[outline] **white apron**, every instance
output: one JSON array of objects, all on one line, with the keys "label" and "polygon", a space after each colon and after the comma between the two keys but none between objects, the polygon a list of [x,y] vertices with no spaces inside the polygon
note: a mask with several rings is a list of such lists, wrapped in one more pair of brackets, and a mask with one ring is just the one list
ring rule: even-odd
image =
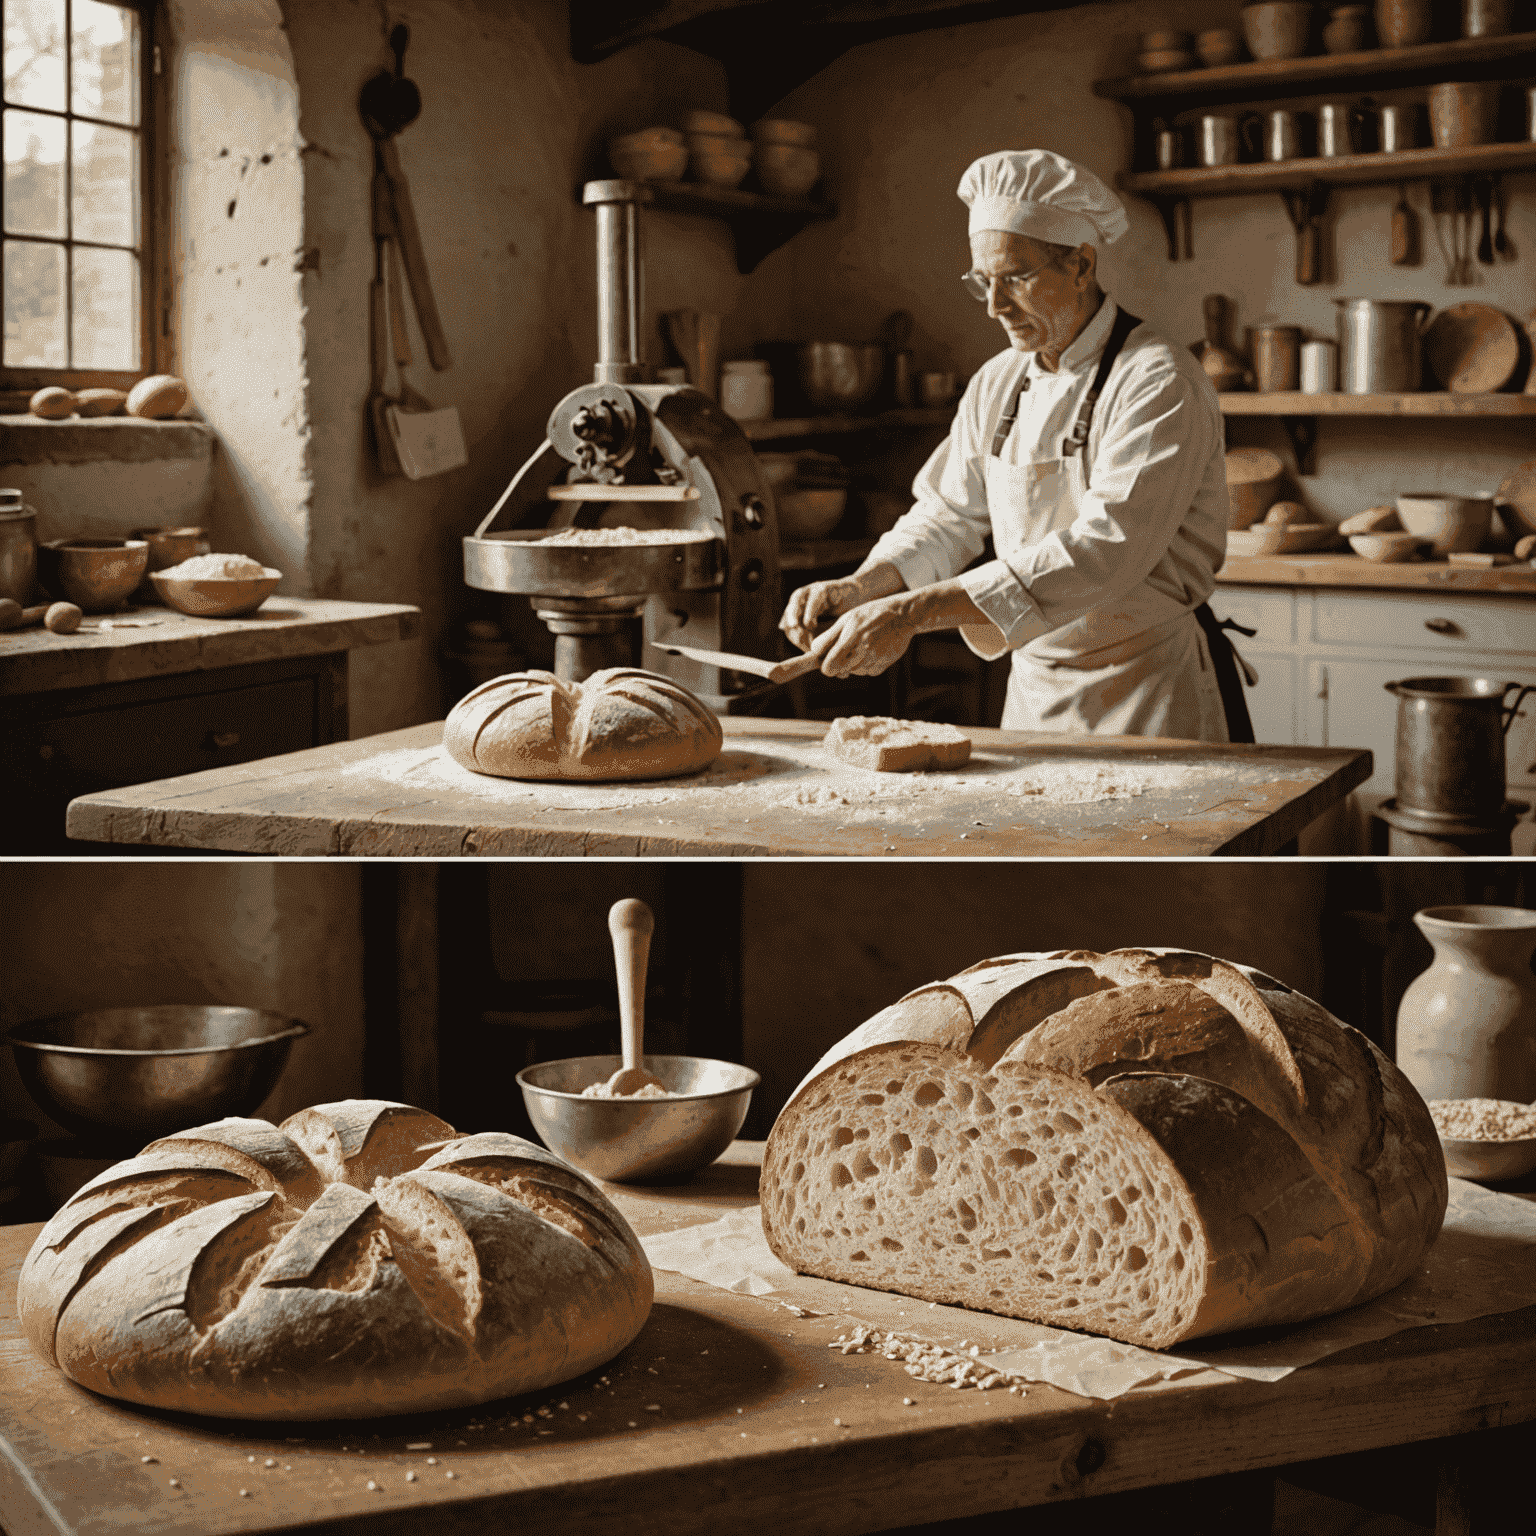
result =
[{"label": "white apron", "polygon": [[[1218,742],[1228,741],[1225,712],[1206,639],[1191,609],[1150,627],[1138,627],[1132,615],[1095,610],[1013,652],[1002,726],[1012,730],[1158,736]],[[985,460],[985,489],[999,557],[1073,525],[1086,494],[1085,451],[1069,457],[1012,465],[991,454]]]}]

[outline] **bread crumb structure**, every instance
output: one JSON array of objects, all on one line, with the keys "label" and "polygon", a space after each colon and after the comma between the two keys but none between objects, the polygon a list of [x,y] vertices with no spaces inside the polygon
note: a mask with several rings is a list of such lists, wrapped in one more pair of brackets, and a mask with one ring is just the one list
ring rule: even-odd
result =
[{"label": "bread crumb structure", "polygon": [[696,772],[716,759],[724,742],[719,720],[705,703],[672,679],[634,667],[599,670],[582,683],[568,683],[543,670],[507,674],[480,685],[452,707],[444,726],[443,747],[456,762],[473,772],[512,779],[610,781],[658,779]]},{"label": "bread crumb structure", "polygon": [[905,772],[953,769],[964,765],[970,758],[972,741],[954,726],[930,722],[897,720],[889,717],[852,716],[833,719],[822,742],[827,753],[851,765],[881,772]]},{"label": "bread crumb structure", "polygon": [[1536,1138],[1536,1105],[1490,1098],[1430,1100],[1428,1107],[1437,1130],[1443,1138],[1474,1141],[1509,1142]]},{"label": "bread crumb structure", "polygon": [[84,1185],[44,1226],[23,1265],[17,1294],[22,1325],[34,1350],[76,1382],[103,1395],[163,1408],[249,1419],[365,1418],[474,1404],[568,1380],[607,1361],[634,1338],[649,1315],[654,1283],[640,1243],[620,1213],[590,1180],[543,1148],[503,1132],[463,1136],[435,1116],[409,1106],[367,1099],[304,1109],[280,1126],[234,1117],[161,1139]]},{"label": "bread crumb structure", "polygon": [[1008,955],[908,995],[835,1046],[790,1099],[768,1140],[761,1183],[764,1231],[775,1254],[800,1273],[1097,1333],[1151,1348],[1234,1329],[1302,1321],[1369,1300],[1407,1278],[1438,1231],[1448,1202],[1445,1167],[1428,1109],[1396,1067],[1361,1035],[1269,976],[1182,950]]}]

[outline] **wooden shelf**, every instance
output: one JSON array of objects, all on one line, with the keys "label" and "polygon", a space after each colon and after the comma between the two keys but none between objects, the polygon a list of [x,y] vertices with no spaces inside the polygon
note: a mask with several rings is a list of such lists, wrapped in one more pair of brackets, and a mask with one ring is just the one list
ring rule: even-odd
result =
[{"label": "wooden shelf", "polygon": [[898,409],[867,416],[835,415],[798,418],[776,418],[738,423],[744,433],[753,442],[907,428],[948,427],[955,415],[954,407]]},{"label": "wooden shelf", "polygon": [[839,211],[835,203],[816,199],[779,197],[733,188],[712,187],[693,183],[656,181],[646,183],[654,194],[649,206],[660,211],[716,217],[726,222],[734,233],[738,271],[750,273],[765,257],[811,223],[834,219]]},{"label": "wooden shelf", "polygon": [[1409,85],[1418,76],[1436,75],[1441,79],[1461,77],[1444,71],[1495,64],[1503,72],[1521,73],[1514,61],[1536,55],[1536,31],[1496,37],[1458,40],[1393,50],[1380,48],[1345,54],[1312,56],[1284,61],[1266,61],[1104,80],[1093,84],[1094,95],[1123,102],[1164,100],[1171,97],[1282,94],[1310,85],[1335,85],[1345,81],[1363,84],[1393,79]]},{"label": "wooden shelf", "polygon": [[1536,417],[1536,395],[1502,394],[1459,394],[1426,392],[1361,395],[1337,392],[1320,394],[1293,392],[1253,393],[1231,392],[1218,395],[1223,413],[1229,416],[1263,416],[1464,417]]},{"label": "wooden shelf", "polygon": [[1309,158],[1215,167],[1191,167],[1168,171],[1120,173],[1116,183],[1121,189],[1151,197],[1190,198],[1307,190],[1315,183],[1330,185],[1369,185],[1472,174],[1494,174],[1536,167],[1536,142],[1491,144],[1453,150],[1429,148],[1395,152]]}]

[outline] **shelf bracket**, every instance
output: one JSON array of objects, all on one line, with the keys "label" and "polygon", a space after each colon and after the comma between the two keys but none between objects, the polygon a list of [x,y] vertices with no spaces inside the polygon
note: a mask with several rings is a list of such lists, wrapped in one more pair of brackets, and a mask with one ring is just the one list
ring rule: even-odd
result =
[{"label": "shelf bracket", "polygon": [[1298,474],[1308,476],[1316,474],[1316,461],[1317,417],[1308,415],[1287,415],[1280,418],[1291,444]]}]

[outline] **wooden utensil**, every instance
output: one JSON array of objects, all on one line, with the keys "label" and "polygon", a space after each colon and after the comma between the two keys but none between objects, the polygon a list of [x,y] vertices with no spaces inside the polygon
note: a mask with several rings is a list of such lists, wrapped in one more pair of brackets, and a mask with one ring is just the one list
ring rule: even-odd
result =
[{"label": "wooden utensil", "polygon": [[1225,345],[1227,302],[1223,295],[1213,294],[1205,297],[1203,304],[1206,338],[1198,350],[1201,364],[1218,392],[1240,389],[1248,382],[1248,370],[1245,360]]},{"label": "wooden utensil", "polygon": [[1520,361],[1519,340],[1513,320],[1492,306],[1466,300],[1439,312],[1425,333],[1425,353],[1435,377],[1452,393],[1463,394],[1497,392],[1510,382]]},{"label": "wooden utensil", "polygon": [[689,659],[762,677],[774,683],[788,682],[818,670],[821,658],[811,651],[779,663],[755,657],[677,644],[652,641],[653,648],[669,654],[681,655]]},{"label": "wooden utensil", "polygon": [[1417,220],[1416,215],[1406,196],[1406,184],[1400,186],[1398,201],[1392,212],[1390,230],[1390,262],[1395,265],[1417,265],[1418,241]]},{"label": "wooden utensil", "polygon": [[629,1096],[651,1085],[665,1091],[665,1085],[640,1065],[643,1055],[644,1001],[649,947],[654,928],[653,913],[643,901],[627,898],[614,904],[609,913],[608,924],[614,950],[620,1012],[621,1044],[624,1065],[606,1081],[607,1095],[618,1097]]},{"label": "wooden utensil", "polygon": [[1477,259],[1481,265],[1493,265],[1494,259],[1491,231],[1493,192],[1491,178],[1479,177],[1474,180],[1473,189],[1481,219],[1481,233],[1477,248]]}]

